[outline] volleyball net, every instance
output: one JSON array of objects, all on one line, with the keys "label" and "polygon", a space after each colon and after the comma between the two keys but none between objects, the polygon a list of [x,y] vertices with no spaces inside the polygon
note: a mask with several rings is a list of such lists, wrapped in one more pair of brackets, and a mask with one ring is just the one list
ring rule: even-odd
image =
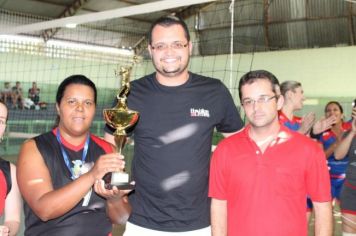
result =
[{"label": "volleyball net", "polygon": [[[9,115],[8,136],[5,141],[7,146],[18,145],[28,138],[51,129],[56,118],[55,97],[58,85],[65,78],[74,74],[82,74],[88,77],[96,84],[98,91],[98,98],[97,111],[91,131],[101,136],[103,132],[104,121],[102,115],[102,109],[111,106],[119,88],[120,78],[114,74],[121,65],[131,65],[135,56],[139,59],[133,66],[131,74],[131,80],[137,79],[154,71],[147,49],[147,32],[152,22],[160,16],[171,14],[167,9],[175,8],[175,14],[183,18],[188,25],[194,49],[190,65],[190,70],[197,73],[221,79],[229,88],[233,94],[236,87],[237,75],[237,66],[233,72],[230,66],[231,40],[233,36],[230,31],[231,25],[231,5],[233,1],[186,1],[168,0],[150,4],[142,4],[135,7],[113,10],[104,14],[96,13],[56,19],[51,19],[20,13],[0,10],[0,91],[9,108]],[[22,90],[22,98],[15,101],[12,97],[4,97],[4,91],[15,88],[16,82],[20,82]],[[28,94],[34,81],[40,90],[38,103],[32,104]],[[261,7],[256,3],[248,0],[244,7]],[[236,48],[243,48],[243,41],[236,41],[233,52],[237,52]],[[241,4],[235,8],[242,8]],[[22,109],[21,101],[25,107]]]},{"label": "volleyball net", "polygon": [[[0,92],[4,91],[6,82],[11,90],[17,81],[21,83],[23,98],[29,101],[28,92],[34,81],[40,90],[39,101],[42,106],[27,104],[23,110],[10,98],[6,101],[10,109],[8,132],[11,136],[6,141],[11,147],[11,143],[20,144],[24,139],[49,130],[53,126],[57,113],[55,109],[55,97],[58,85],[65,78],[74,74],[84,74],[96,84],[98,91],[97,111],[91,131],[100,136],[103,134],[104,121],[102,115],[102,108],[111,107],[119,87],[120,78],[114,74],[121,65],[131,65],[135,56],[140,59],[132,67],[131,80],[137,79],[154,71],[147,49],[147,31],[154,20],[162,16],[174,13],[184,19],[189,28],[193,45],[193,51],[189,67],[189,71],[220,79],[228,87],[237,105],[239,104],[237,87],[240,76],[250,70],[254,62],[254,52],[269,51],[277,48],[298,47],[297,43],[293,45],[294,41],[283,41],[277,45],[272,40],[266,43],[267,33],[271,33],[270,38],[285,33],[294,34],[292,30],[279,27],[278,19],[281,13],[274,8],[274,1],[252,0],[237,1],[229,0],[167,0],[95,13],[83,14],[67,17],[71,12],[63,13],[63,18],[52,19],[14,12],[0,10]],[[290,27],[298,28],[305,23],[296,21]],[[276,23],[266,27],[266,20],[276,20]],[[289,14],[293,17],[294,12],[284,12],[285,15]],[[266,19],[266,11],[268,11],[270,19]]]}]

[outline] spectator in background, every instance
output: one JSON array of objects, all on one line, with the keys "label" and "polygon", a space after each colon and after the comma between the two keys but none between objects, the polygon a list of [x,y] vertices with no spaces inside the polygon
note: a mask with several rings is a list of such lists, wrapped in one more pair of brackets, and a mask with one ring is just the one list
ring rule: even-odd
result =
[{"label": "spectator in background", "polygon": [[313,134],[319,134],[330,128],[336,122],[334,117],[332,116],[318,120],[316,122],[315,112],[310,112],[303,117],[294,116],[294,112],[302,109],[305,98],[303,89],[301,83],[296,81],[284,81],[281,85],[281,93],[284,98],[284,103],[282,108],[279,112],[279,120],[286,126],[290,129],[301,133],[307,135],[312,131]]},{"label": "spectator in background", "polygon": [[[303,118],[294,115],[294,111],[295,112],[303,108],[303,103],[305,99],[303,88],[301,83],[297,81],[284,81],[280,86],[281,93],[284,98],[284,102],[282,108],[278,113],[279,119],[282,124],[290,129],[298,132],[305,135],[309,135],[311,133],[319,134],[326,130],[330,128],[335,121],[334,115],[328,118],[323,118],[315,122],[316,117],[314,112],[307,113]],[[307,219],[309,220],[313,207],[312,202],[308,197],[307,202]]]},{"label": "spectator in background", "polygon": [[334,201],[339,201],[341,189],[345,179],[345,174],[348,163],[348,157],[344,156],[341,160],[337,160],[334,155],[334,151],[338,146],[344,137],[344,133],[351,129],[351,122],[343,122],[343,108],[338,101],[330,101],[325,107],[325,116],[328,117],[335,116],[336,122],[331,128],[321,134],[320,141],[322,142],[328,163],[330,175],[332,196]]},{"label": "spectator in background", "polygon": [[12,101],[11,98],[12,100],[12,90],[10,86],[10,82],[4,82],[4,87],[1,91],[1,100],[5,102],[3,103],[6,104],[9,99]]},{"label": "spectator in background", "polygon": [[[21,202],[21,195],[18,188],[16,177],[16,167],[11,163],[0,158],[0,216],[4,216],[4,221],[3,225],[0,225],[0,236],[11,236],[16,235],[19,229],[20,224],[21,210],[22,205]],[[0,138],[2,141],[6,126],[8,111],[6,105],[2,102],[0,102]]]},{"label": "spectator in background", "polygon": [[354,106],[352,113],[352,117],[353,119],[351,123],[352,127],[350,131],[346,134],[340,144],[335,148],[334,153],[335,159],[341,160],[347,156],[349,157],[349,163],[346,170],[346,179],[341,191],[340,199],[341,201],[340,206],[342,214],[342,225],[343,235],[348,236],[356,236],[356,109]]},{"label": "spectator in background", "polygon": [[40,94],[40,90],[37,86],[37,83],[36,82],[32,82],[32,86],[28,91],[28,98],[29,98],[33,101],[35,105],[38,105],[40,99],[39,94]]},{"label": "spectator in background", "polygon": [[15,86],[12,87],[12,107],[16,109],[17,107],[21,109],[23,109],[24,105],[23,91],[21,85],[21,84],[18,80],[15,85]]}]

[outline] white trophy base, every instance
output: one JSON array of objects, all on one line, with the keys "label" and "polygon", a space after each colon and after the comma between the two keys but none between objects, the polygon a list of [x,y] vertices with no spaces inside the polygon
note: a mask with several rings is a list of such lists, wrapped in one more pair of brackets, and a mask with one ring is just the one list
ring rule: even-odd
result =
[{"label": "white trophy base", "polygon": [[124,172],[112,172],[111,179],[111,184],[112,186],[116,186],[119,189],[125,190],[126,189],[133,189],[134,187],[134,185],[130,184],[129,181],[129,174],[128,174]]},{"label": "white trophy base", "polygon": [[111,181],[111,185],[115,185],[113,186],[119,185],[128,184],[129,180],[129,175],[127,173],[123,172],[112,172]]}]

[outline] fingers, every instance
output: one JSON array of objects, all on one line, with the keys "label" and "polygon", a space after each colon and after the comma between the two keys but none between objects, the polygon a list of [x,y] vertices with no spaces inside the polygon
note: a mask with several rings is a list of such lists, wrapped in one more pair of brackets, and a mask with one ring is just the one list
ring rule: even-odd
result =
[{"label": "fingers", "polygon": [[353,119],[356,119],[356,107],[354,107],[352,111],[352,115]]},{"label": "fingers", "polygon": [[305,120],[310,121],[314,121],[315,119],[315,113],[311,112],[310,112],[303,117],[303,122]]},{"label": "fingers", "polygon": [[99,157],[91,171],[94,176],[95,179],[101,179],[106,173],[113,172],[120,172],[124,170],[125,166],[125,161],[123,160],[123,156],[117,153],[113,153],[109,154],[103,155]]},{"label": "fingers", "polygon": [[[103,180],[99,179],[95,181],[94,186],[94,191],[99,195],[105,198],[106,199],[114,201],[119,200],[130,192],[133,190],[120,190],[115,186],[112,187],[112,189],[109,189],[105,188],[105,184]],[[134,182],[130,183],[133,184],[134,184]]]},{"label": "fingers", "polygon": [[327,123],[331,124],[335,124],[336,122],[336,117],[333,115],[331,116],[326,119]]},{"label": "fingers", "polygon": [[0,228],[0,236],[5,236],[9,235],[9,228],[7,226],[1,225]]}]

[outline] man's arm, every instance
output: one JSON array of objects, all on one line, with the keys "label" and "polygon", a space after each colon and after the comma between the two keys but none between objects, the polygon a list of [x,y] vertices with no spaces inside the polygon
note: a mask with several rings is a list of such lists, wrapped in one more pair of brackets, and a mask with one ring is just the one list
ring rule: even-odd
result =
[{"label": "man's arm", "polygon": [[213,198],[212,197],[211,206],[211,218],[212,236],[227,236],[227,201],[225,200],[220,200]]},{"label": "man's arm", "polygon": [[225,138],[226,138],[240,131],[235,131],[237,132],[225,133],[221,133],[224,137]]},{"label": "man's arm", "polygon": [[332,210],[332,206],[331,202],[315,202],[313,201],[314,210],[315,214],[315,236],[332,236],[333,232],[333,221]]}]

